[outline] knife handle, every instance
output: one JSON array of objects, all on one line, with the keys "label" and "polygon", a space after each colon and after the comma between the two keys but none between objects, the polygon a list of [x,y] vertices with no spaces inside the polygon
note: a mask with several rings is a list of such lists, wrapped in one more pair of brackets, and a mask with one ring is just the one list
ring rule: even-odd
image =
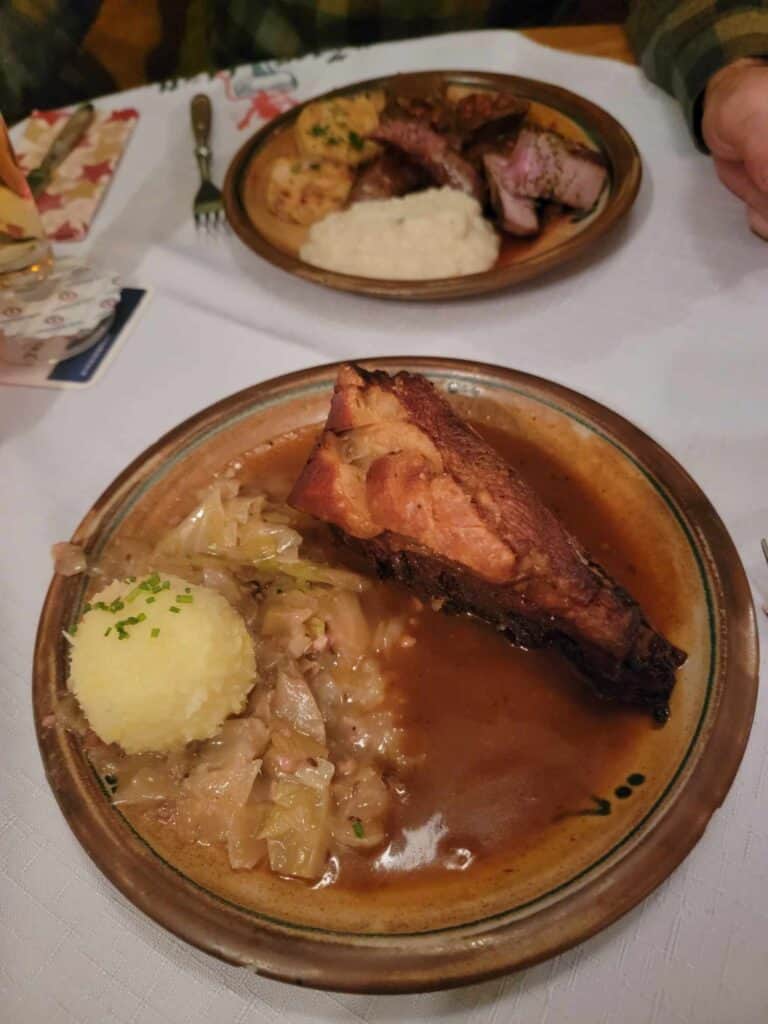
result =
[{"label": "knife handle", "polygon": [[92,103],[84,103],[74,112],[56,137],[43,163],[47,165],[55,165],[67,155],[89,127],[94,115],[94,108]]},{"label": "knife handle", "polygon": [[190,108],[192,130],[196,144],[195,153],[203,180],[210,180],[210,173],[211,152],[209,144],[212,118],[212,109],[210,100],[207,95],[201,93],[195,95],[191,101]]}]

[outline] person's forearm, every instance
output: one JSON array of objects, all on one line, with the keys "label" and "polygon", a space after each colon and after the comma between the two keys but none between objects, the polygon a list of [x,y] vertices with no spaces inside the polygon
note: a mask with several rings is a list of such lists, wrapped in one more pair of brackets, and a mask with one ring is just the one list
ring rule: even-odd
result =
[{"label": "person's forearm", "polygon": [[730,7],[719,6],[712,0],[634,0],[627,26],[629,38],[639,62],[650,79],[680,100],[687,121],[698,144],[704,149],[700,132],[701,100],[708,81],[715,72],[738,58],[768,56],[768,2],[761,0]]}]

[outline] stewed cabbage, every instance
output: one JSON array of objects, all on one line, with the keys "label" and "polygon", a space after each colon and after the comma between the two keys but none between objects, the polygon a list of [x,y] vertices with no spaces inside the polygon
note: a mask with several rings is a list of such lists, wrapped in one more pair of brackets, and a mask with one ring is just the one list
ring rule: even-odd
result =
[{"label": "stewed cabbage", "polygon": [[369,580],[349,570],[328,565],[312,551],[305,553],[301,518],[291,509],[260,494],[243,493],[237,479],[216,480],[190,514],[166,533],[146,556],[146,572],[170,572],[222,594],[246,622],[255,652],[256,681],[243,712],[226,720],[216,736],[167,755],[130,755],[89,735],[90,758],[116,804],[154,814],[191,842],[225,845],[232,868],[246,871],[265,863],[277,874],[314,881],[324,875],[330,855],[341,848],[367,850],[386,841],[392,791],[402,792],[402,785],[387,785],[407,765],[398,711],[388,681],[386,658],[405,633],[405,616],[374,621],[363,605]]}]

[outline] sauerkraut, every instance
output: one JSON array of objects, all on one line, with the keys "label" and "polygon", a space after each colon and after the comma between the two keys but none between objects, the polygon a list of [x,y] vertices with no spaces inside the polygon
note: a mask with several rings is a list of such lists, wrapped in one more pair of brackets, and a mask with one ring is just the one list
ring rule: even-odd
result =
[{"label": "sauerkraut", "polygon": [[[168,753],[135,753],[142,745],[120,743],[121,733],[103,727],[94,715],[86,741],[94,767],[117,805],[153,814],[189,842],[223,845],[234,870],[251,870],[264,865],[280,875],[314,881],[322,877],[332,855],[342,849],[364,853],[387,841],[392,792],[403,794],[402,775],[408,767],[398,701],[394,701],[385,660],[403,638],[406,617],[376,618],[363,607],[371,583],[364,576],[326,563],[303,541],[301,516],[262,494],[244,494],[237,479],[218,480],[203,494],[197,507],[144,554],[140,568],[165,578],[181,580],[221,601],[248,627],[251,681],[246,707],[237,706],[223,724]],[[76,646],[71,675],[74,693],[89,670],[82,657],[88,649]],[[115,681],[123,670],[119,661],[128,644],[113,645]],[[62,706],[72,721],[71,698]],[[164,679],[156,673],[152,685],[162,685]]]}]

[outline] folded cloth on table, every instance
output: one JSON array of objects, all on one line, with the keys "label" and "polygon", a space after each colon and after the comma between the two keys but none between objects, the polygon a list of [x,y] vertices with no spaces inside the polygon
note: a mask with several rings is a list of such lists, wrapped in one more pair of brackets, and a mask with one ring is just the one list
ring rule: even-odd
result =
[{"label": "folded cloth on table", "polygon": [[[50,180],[36,200],[46,234],[54,241],[75,241],[83,239],[87,233],[138,119],[138,111],[129,108],[112,111],[97,111],[86,133],[77,145],[54,171]],[[18,161],[25,174],[37,167],[74,108],[49,111],[34,111],[28,119],[24,133],[16,147]]]}]

